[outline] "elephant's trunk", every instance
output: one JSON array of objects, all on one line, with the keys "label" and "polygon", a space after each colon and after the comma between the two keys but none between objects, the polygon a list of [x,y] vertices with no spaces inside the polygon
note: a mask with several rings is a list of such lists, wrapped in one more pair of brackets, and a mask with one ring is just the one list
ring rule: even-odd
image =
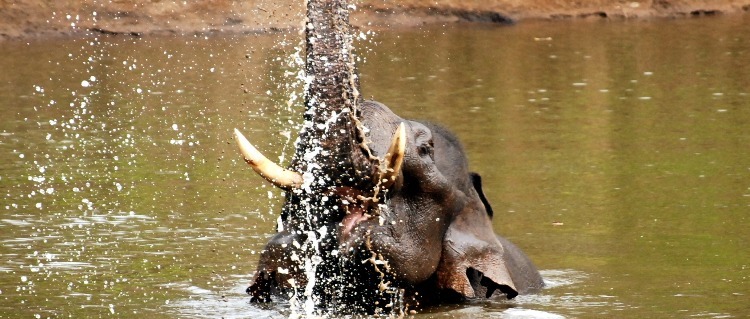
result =
[{"label": "elephant's trunk", "polygon": [[[358,118],[359,91],[352,50],[352,36],[349,23],[349,8],[346,0],[310,0],[307,4],[307,17],[305,25],[306,53],[306,71],[304,124],[300,132],[290,169],[284,169],[269,160],[254,148],[239,131],[235,131],[235,137],[246,162],[259,174],[275,185],[288,191],[282,211],[280,227],[313,233],[312,242],[316,242],[314,231],[330,234],[327,230],[334,230],[353,205],[365,207],[377,195],[378,185],[390,185],[391,175],[399,174],[392,168],[401,166],[399,159],[403,157],[403,147],[393,149],[398,150],[385,161],[389,166],[380,168],[380,160],[372,155],[365,141],[364,129]],[[336,242],[334,237],[324,235],[319,245],[325,246]],[[402,135],[393,141],[404,140]],[[382,169],[391,174],[381,174]]]},{"label": "elephant's trunk", "polygon": [[[284,206],[283,216],[296,216],[292,222],[299,221],[304,225],[315,227],[333,221],[325,215],[341,218],[339,207],[359,201],[362,205],[378,201],[379,191],[391,187],[398,177],[405,150],[405,135],[403,127],[394,133],[392,145],[382,159],[375,158],[366,143],[364,129],[359,119],[360,113],[358,106],[360,101],[359,87],[352,50],[352,38],[347,0],[310,0],[308,4],[305,28],[306,48],[306,72],[304,125],[300,132],[295,154],[290,169],[284,169],[270,161],[253,147],[239,131],[235,131],[236,139],[246,161],[259,174],[275,185],[291,192]],[[309,220],[310,215],[316,216],[314,223]],[[329,201],[330,195],[337,195],[333,201]]]},{"label": "elephant's trunk", "polygon": [[346,0],[310,0],[307,5],[307,20],[305,25],[306,39],[306,72],[308,80],[305,90],[305,125],[300,134],[300,139],[292,165],[297,172],[314,172],[316,182],[308,185],[321,191],[334,187],[349,186],[361,189],[371,183],[375,172],[375,167],[363,142],[362,131],[358,119],[359,88],[352,51],[352,38],[349,21],[349,13]]}]

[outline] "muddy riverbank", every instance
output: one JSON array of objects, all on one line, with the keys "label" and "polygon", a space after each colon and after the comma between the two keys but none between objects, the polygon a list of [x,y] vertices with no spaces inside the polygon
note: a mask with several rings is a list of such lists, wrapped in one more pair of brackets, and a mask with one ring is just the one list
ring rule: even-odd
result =
[{"label": "muddy riverbank", "polygon": [[[277,1],[259,1],[255,0],[239,1],[224,0],[176,1],[151,1],[147,3],[133,0],[111,1],[107,3],[96,0],[71,1],[30,0],[24,1],[13,0],[0,2],[0,39],[17,39],[76,35],[94,33],[140,35],[173,33],[180,34],[267,32],[299,26],[304,10],[304,1],[281,0]],[[358,26],[385,27],[403,27],[428,23],[457,22],[512,23],[532,19],[616,19],[686,17],[725,14],[740,14],[750,12],[750,0],[637,0],[633,1],[611,0],[571,1],[541,0],[498,0],[476,1],[441,0],[433,1],[421,0],[379,1],[365,0],[357,3],[357,9],[352,22]]]}]

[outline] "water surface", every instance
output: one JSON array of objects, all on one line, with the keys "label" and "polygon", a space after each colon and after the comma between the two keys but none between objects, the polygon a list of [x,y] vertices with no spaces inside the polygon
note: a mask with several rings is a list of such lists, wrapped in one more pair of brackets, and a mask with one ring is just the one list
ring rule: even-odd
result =
[{"label": "water surface", "polygon": [[[536,295],[439,307],[415,316],[422,318],[538,318],[665,317],[740,318],[750,315],[750,262],[748,229],[750,208],[750,39],[747,16],[693,19],[615,22],[593,21],[524,23],[510,27],[473,25],[382,31],[365,48],[361,70],[364,95],[381,100],[402,116],[440,122],[458,134],[469,154],[471,169],[480,173],[495,213],[495,229],[523,248],[543,271],[549,287]],[[107,37],[25,43],[9,42],[0,47],[0,105],[5,112],[0,119],[0,318],[45,317],[273,318],[289,315],[288,304],[249,305],[244,290],[263,246],[272,233],[282,196],[247,169],[230,139],[233,127],[248,132],[261,149],[288,162],[300,113],[290,101],[296,69],[288,62],[299,39],[293,34],[264,35],[158,38]]]}]

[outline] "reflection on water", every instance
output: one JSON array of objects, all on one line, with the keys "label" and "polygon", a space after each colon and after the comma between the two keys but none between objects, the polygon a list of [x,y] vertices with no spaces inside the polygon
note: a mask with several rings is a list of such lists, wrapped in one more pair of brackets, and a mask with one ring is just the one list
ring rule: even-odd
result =
[{"label": "reflection on water", "polygon": [[[518,319],[526,318],[545,319],[553,319],[566,318],[558,313],[564,313],[568,315],[579,313],[578,309],[591,309],[591,307],[607,307],[611,308],[616,307],[614,300],[604,300],[601,296],[589,296],[565,294],[561,295],[550,293],[567,286],[578,285],[586,279],[586,275],[580,271],[570,270],[542,270],[541,272],[545,279],[546,288],[538,294],[528,295],[521,295],[510,301],[497,298],[488,300],[472,301],[466,304],[443,306],[428,310],[416,317],[442,318],[495,318]],[[546,309],[541,311],[540,305],[544,305]]]},{"label": "reflection on water", "polygon": [[[262,305],[251,305],[245,295],[228,295],[186,284],[174,284],[169,288],[174,289],[182,290],[190,295],[186,298],[180,299],[169,303],[165,310],[176,317],[187,318],[258,318],[262,319],[271,318],[283,318],[289,315],[289,302],[283,301]],[[248,286],[244,284],[238,284],[231,287],[230,291],[242,291]],[[236,276],[235,281],[239,282],[243,282],[248,279],[243,276]]]},{"label": "reflection on water", "polygon": [[[560,315],[544,311],[531,309],[543,304],[551,308],[573,310],[577,308],[602,307],[616,307],[615,302],[610,303],[605,299],[612,299],[614,296],[556,296],[543,292],[539,294],[518,297],[512,301],[496,299],[495,300],[470,302],[464,305],[450,305],[427,310],[416,317],[444,317],[449,318],[464,317],[520,319],[526,318],[545,319],[554,319],[565,318]],[[181,289],[190,293],[190,297],[169,303],[168,311],[174,313],[179,317],[202,318],[273,318],[286,317],[290,314],[288,302],[284,301],[260,305],[250,304],[245,296],[235,295],[230,295],[185,284],[169,284],[170,288]],[[547,285],[547,289],[577,284],[584,280],[585,275],[577,271],[571,270],[544,270],[543,274]],[[229,289],[233,291],[240,291],[246,289],[245,285],[241,284]],[[247,280],[241,276],[234,276],[236,281]]]},{"label": "reflection on water", "polygon": [[[747,231],[750,206],[750,86],[748,17],[620,22],[589,22],[524,23],[513,27],[457,26],[380,32],[361,69],[364,95],[377,98],[405,117],[438,121],[453,129],[465,144],[473,169],[483,175],[486,192],[496,212],[496,229],[522,247],[542,269],[549,287],[537,295],[431,308],[414,317],[505,318],[697,317],[702,318],[747,317],[750,268]],[[3,44],[0,79],[0,104],[6,112],[0,119],[0,318],[33,317],[84,317],[145,315],[151,318],[275,318],[289,316],[288,304],[250,305],[244,291],[260,251],[273,230],[282,195],[248,171],[239,158],[230,137],[234,127],[249,133],[262,150],[288,160],[297,114],[287,104],[293,72],[286,61],[298,39],[293,33],[227,38],[107,38]]]}]

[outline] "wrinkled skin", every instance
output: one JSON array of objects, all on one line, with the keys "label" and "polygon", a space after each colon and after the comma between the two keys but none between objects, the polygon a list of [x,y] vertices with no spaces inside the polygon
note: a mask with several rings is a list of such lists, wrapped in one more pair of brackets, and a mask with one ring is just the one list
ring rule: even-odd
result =
[{"label": "wrinkled skin", "polygon": [[[492,210],[483,193],[479,175],[469,171],[466,156],[456,136],[436,124],[411,121],[400,118],[384,105],[376,102],[362,102],[359,117],[366,130],[367,145],[374,156],[381,157],[387,152],[394,132],[400,123],[405,123],[407,140],[402,169],[396,182],[380,196],[378,203],[355,196],[360,194],[371,195],[370,190],[340,189],[332,198],[342,204],[338,213],[329,224],[333,239],[322,247],[322,257],[332,266],[322,268],[320,279],[339,284],[320,289],[324,296],[328,289],[337,290],[335,300],[355,305],[353,309],[364,312],[388,311],[386,305],[399,290],[405,293],[407,306],[412,308],[444,301],[454,302],[470,298],[487,298],[498,293],[510,298],[537,290],[543,286],[543,280],[527,256],[516,246],[492,232]],[[301,266],[294,259],[302,253],[293,242],[304,243],[303,236],[294,232],[294,219],[284,215],[284,229],[273,237],[263,252],[252,285],[247,289],[253,301],[269,301],[273,291],[283,292],[290,288],[290,278],[299,286],[306,282]]]}]

